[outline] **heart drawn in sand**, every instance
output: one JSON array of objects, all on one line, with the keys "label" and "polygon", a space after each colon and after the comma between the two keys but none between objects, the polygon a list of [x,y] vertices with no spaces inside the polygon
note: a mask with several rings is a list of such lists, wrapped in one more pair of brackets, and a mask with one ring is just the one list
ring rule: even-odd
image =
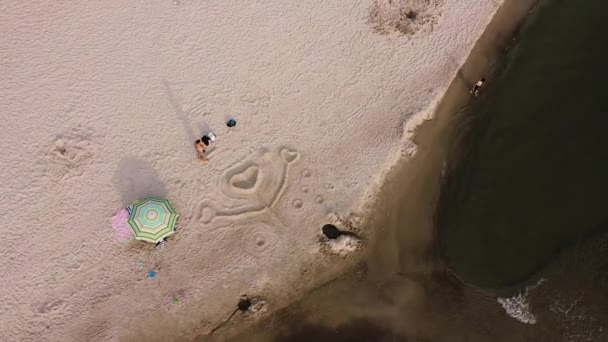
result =
[{"label": "heart drawn in sand", "polygon": [[242,191],[256,191],[256,185],[260,183],[261,174],[258,166],[250,166],[244,171],[231,177],[229,183],[232,187],[236,188]]},{"label": "heart drawn in sand", "polygon": [[295,161],[300,158],[300,153],[294,150],[288,149],[289,148],[285,148],[280,151],[281,158],[286,162],[291,163]]}]

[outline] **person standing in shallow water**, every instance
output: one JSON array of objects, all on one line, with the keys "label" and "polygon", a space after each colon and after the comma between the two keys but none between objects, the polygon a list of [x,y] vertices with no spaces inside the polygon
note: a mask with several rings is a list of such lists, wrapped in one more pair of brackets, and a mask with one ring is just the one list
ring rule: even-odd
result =
[{"label": "person standing in shallow water", "polygon": [[481,78],[474,86],[470,91],[470,93],[474,95],[474,96],[478,96],[479,95],[479,91],[485,82],[486,81],[485,78]]}]

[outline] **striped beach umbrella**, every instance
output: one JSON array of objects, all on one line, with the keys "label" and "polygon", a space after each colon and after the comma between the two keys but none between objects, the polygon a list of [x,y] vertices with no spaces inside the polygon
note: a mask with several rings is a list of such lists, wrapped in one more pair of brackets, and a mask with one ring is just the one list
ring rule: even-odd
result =
[{"label": "striped beach umbrella", "polygon": [[178,215],[170,204],[168,200],[152,197],[134,203],[127,208],[130,212],[128,222],[133,232],[136,239],[156,243],[168,236],[174,233],[176,219]]}]

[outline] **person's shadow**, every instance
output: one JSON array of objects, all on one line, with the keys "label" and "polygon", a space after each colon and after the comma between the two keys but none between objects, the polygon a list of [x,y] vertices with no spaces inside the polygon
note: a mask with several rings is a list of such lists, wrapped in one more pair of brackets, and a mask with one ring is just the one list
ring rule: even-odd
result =
[{"label": "person's shadow", "polygon": [[126,207],[134,201],[139,199],[143,199],[152,196],[164,198],[167,192],[165,185],[159,177],[155,170],[146,162],[141,158],[134,156],[128,156],[121,159],[113,178],[113,182],[116,189],[121,195],[123,207]]},{"label": "person's shadow", "polygon": [[465,75],[464,66],[459,65],[455,58],[448,54],[446,54],[446,56],[448,60],[448,62],[452,67],[457,68],[457,72],[456,77],[461,83],[467,91],[471,89],[474,86],[475,82]]},{"label": "person's shadow", "polygon": [[167,98],[177,117],[181,123],[183,127],[187,137],[189,146],[193,142],[197,139],[200,139],[202,135],[211,132],[209,125],[205,121],[200,121],[196,123],[196,129],[193,125],[189,117],[189,114],[184,111],[180,102],[178,98],[172,89],[167,81],[163,79],[162,83],[164,87]]}]

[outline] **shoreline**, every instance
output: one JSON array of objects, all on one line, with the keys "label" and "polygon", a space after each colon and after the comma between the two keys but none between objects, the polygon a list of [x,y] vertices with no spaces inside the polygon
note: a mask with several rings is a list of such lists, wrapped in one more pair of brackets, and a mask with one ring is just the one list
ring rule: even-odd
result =
[{"label": "shoreline", "polygon": [[[521,28],[526,25],[528,18],[547,0],[527,0],[525,1],[505,1],[506,5],[501,13],[497,13],[494,27],[489,27],[473,49],[471,55],[476,57],[476,53],[482,54],[484,58],[471,59],[470,64],[468,59],[463,68],[476,68],[494,77],[500,78],[507,67],[505,57],[512,44],[512,40],[516,39]],[[463,155],[461,137],[468,131],[470,123],[470,111],[475,110],[475,102],[471,106],[456,100],[446,106],[453,109],[461,108],[454,117],[457,121],[450,134],[451,145],[447,148],[444,167],[451,168],[454,162],[458,163]],[[434,234],[434,245],[435,257],[442,263],[442,268],[461,283],[480,292],[498,296],[510,295],[525,287],[529,282],[522,282],[506,288],[482,288],[467,282],[450,269],[447,264],[449,262],[446,258],[442,244],[442,233],[441,228],[434,224],[433,228]],[[443,204],[441,196],[439,196],[433,216],[433,221],[437,221],[442,209]],[[515,18],[514,22],[509,22],[509,18]],[[445,180],[443,176],[441,182],[443,187]],[[451,170],[443,170],[447,175]],[[493,44],[494,39],[499,43]]]},{"label": "shoreline", "polygon": [[[38,3],[8,8],[1,23],[19,33],[2,39],[10,69],[0,87],[8,94],[0,104],[10,119],[0,144],[6,151],[29,140],[26,153],[3,156],[2,180],[13,200],[2,203],[2,210],[13,213],[5,227],[21,227],[7,232],[4,262],[7,307],[19,306],[18,312],[3,310],[1,333],[21,340],[62,337],[77,340],[177,339],[174,330],[184,334],[209,332],[221,318],[232,313],[241,294],[267,298],[268,316],[315,287],[359,264],[370,248],[346,257],[322,252],[319,227],[354,212],[354,221],[385,210],[378,203],[396,203],[388,191],[401,159],[419,149],[414,162],[424,164],[425,144],[415,145],[410,139],[414,133],[422,139],[424,128],[414,129],[431,117],[453,83],[452,78],[496,13],[496,1],[474,0],[464,5],[456,0],[442,0],[425,9],[432,19],[419,36],[377,35],[366,21],[369,3],[202,2],[179,1],[144,4],[111,2],[102,5],[49,3],[42,12]],[[143,243],[118,241],[107,223],[111,213],[136,199],[150,196],[168,198],[180,214],[179,229],[159,251]],[[193,139],[212,130],[219,138],[210,163],[201,168],[192,149]],[[424,180],[414,188],[422,197],[399,195],[411,202],[409,212],[427,204],[434,193],[423,191],[431,177],[413,167],[406,180]],[[359,234],[372,246],[381,233],[368,228]],[[239,124],[233,129],[226,129],[224,115],[235,115]],[[95,205],[70,206],[86,202],[95,193]],[[399,255],[398,246],[386,251]],[[158,275],[148,279],[145,270]],[[238,325],[256,321],[240,319]],[[42,112],[47,124],[39,124]],[[418,250],[411,240],[412,254]]]},{"label": "shoreline", "polygon": [[[404,134],[402,143],[405,145],[401,155],[396,155],[379,178],[379,184],[377,188],[371,187],[372,194],[362,197],[367,200],[357,206],[365,213],[364,217],[369,217],[377,201],[378,192],[393,172],[397,169],[403,167],[413,159],[419,148],[428,149],[428,147],[420,144],[421,139],[426,145],[430,144],[425,135],[433,121],[459,119],[471,99],[468,92],[480,77],[500,73],[502,65],[497,65],[497,60],[508,48],[513,38],[521,28],[528,16],[543,0],[525,0],[521,1],[503,0],[501,4],[480,36],[471,49],[469,54],[458,70],[456,75],[443,94],[433,101],[428,110],[420,112],[409,121],[406,130],[410,134]],[[425,112],[431,113],[430,117]],[[447,121],[441,124],[446,125]],[[455,124],[462,124],[460,121]]]},{"label": "shoreline", "polygon": [[[332,279],[301,295],[297,301],[258,322],[259,325],[275,324],[281,326],[289,323],[295,317],[306,319],[303,315],[316,305],[307,302],[307,297],[328,299],[323,293],[332,293],[337,288],[348,288],[358,283],[375,284],[386,282],[395,274],[405,271],[413,276],[419,275],[430,276],[436,273],[449,272],[438,253],[437,234],[434,224],[435,207],[438,201],[444,163],[451,147],[447,144],[452,141],[459,115],[471,100],[468,91],[479,75],[496,73],[496,59],[510,43],[512,37],[524,23],[530,13],[541,0],[529,0],[525,1],[505,0],[499,8],[475,44],[455,77],[436,105],[431,119],[422,119],[422,123],[415,128],[413,138],[416,151],[412,156],[400,156],[385,173],[382,178],[382,184],[371,199],[362,206],[366,208],[364,217],[365,225],[374,227],[366,249],[352,258],[351,268]],[[250,326],[243,329],[244,333],[238,329],[227,331],[226,339],[232,339],[242,334],[247,334],[256,328]],[[417,229],[405,232],[394,229],[397,223]],[[400,203],[407,202],[407,198],[417,198],[416,202],[403,208]],[[448,278],[464,284],[456,275],[449,273]],[[386,246],[388,241],[398,241],[397,245]],[[403,252],[407,255],[406,259],[399,255]],[[261,341],[269,337],[262,334]]]}]

